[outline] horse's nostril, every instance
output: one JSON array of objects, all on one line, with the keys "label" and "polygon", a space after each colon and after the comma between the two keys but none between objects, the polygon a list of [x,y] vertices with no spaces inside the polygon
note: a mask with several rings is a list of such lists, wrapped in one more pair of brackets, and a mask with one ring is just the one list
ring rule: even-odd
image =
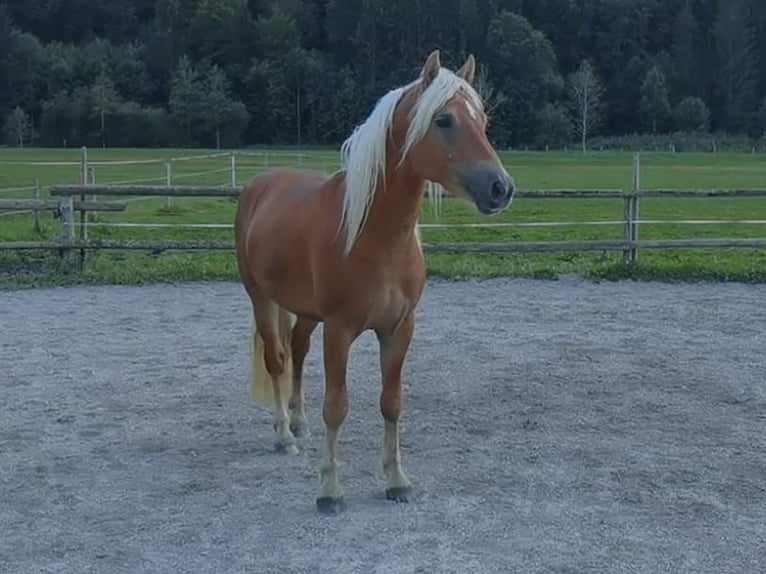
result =
[{"label": "horse's nostril", "polygon": [[506,184],[498,179],[493,182],[490,192],[490,196],[493,201],[499,201],[505,198],[508,194],[509,188]]}]

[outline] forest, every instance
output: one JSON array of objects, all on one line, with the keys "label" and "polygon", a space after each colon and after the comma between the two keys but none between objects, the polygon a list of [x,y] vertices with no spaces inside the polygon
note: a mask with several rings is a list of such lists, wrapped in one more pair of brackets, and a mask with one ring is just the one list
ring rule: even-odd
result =
[{"label": "forest", "polygon": [[443,64],[456,69],[470,52],[478,59],[477,85],[490,111],[489,135],[501,148],[623,147],[672,144],[678,149],[749,149],[766,145],[766,0],[98,0],[6,0],[0,3],[0,122],[4,144],[11,146],[231,147],[259,145],[338,145],[386,91],[414,79],[429,51],[440,48]]}]

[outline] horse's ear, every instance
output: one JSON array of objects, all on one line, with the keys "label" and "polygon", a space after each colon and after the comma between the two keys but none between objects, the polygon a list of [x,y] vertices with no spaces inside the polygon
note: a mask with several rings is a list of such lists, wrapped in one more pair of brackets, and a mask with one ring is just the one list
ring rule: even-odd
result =
[{"label": "horse's ear", "polygon": [[463,66],[458,70],[457,75],[463,79],[470,84],[473,82],[475,75],[475,70],[476,66],[475,61],[473,54],[470,54],[467,59]]},{"label": "horse's ear", "polygon": [[427,59],[421,73],[422,80],[425,86],[428,86],[437,76],[441,67],[439,50],[437,49],[432,52]]}]

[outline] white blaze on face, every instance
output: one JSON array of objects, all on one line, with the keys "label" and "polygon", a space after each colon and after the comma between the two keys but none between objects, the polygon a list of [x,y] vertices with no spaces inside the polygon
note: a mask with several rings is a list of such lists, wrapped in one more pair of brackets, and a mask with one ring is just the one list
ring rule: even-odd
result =
[{"label": "white blaze on face", "polygon": [[469,100],[464,100],[464,102],[467,108],[469,114],[472,119],[476,120],[478,116],[478,113],[474,106],[473,106]]}]

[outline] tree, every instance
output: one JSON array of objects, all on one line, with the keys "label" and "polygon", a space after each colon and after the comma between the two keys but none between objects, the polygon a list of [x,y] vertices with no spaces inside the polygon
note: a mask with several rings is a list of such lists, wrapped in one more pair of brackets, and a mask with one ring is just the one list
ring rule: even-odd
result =
[{"label": "tree", "polygon": [[679,102],[674,111],[674,121],[676,129],[680,131],[695,132],[705,132],[709,130],[710,126],[710,113],[708,108],[704,101],[697,97],[687,97]]},{"label": "tree", "polygon": [[580,137],[582,152],[586,152],[587,137],[595,131],[599,124],[602,104],[601,100],[603,91],[600,78],[589,60],[584,60],[577,71],[570,76],[568,87],[571,108],[574,116],[574,130]]},{"label": "tree", "polygon": [[670,115],[671,108],[669,100],[668,89],[665,77],[659,66],[654,65],[647,73],[641,88],[641,95],[640,106],[646,122],[652,133],[657,133],[658,129],[662,129],[664,123]]},{"label": "tree", "polygon": [[641,110],[640,101],[642,96],[641,87],[648,71],[653,63],[645,53],[631,57],[619,71],[608,79],[605,75],[605,95],[608,106],[608,114],[604,114],[602,126],[602,133],[607,131],[611,133],[630,134],[643,132],[645,122]]},{"label": "tree", "polygon": [[695,46],[696,22],[689,2],[686,2],[680,11],[675,21],[673,41],[673,57],[676,70],[676,89],[681,93],[694,93],[696,86],[696,63]]},{"label": "tree", "polygon": [[766,138],[766,96],[762,102],[758,114],[758,127],[760,131],[760,137]]},{"label": "tree", "polygon": [[187,52],[196,62],[209,61],[224,69],[230,76],[243,71],[252,57],[256,39],[255,26],[246,2],[239,0],[195,0],[194,14],[190,17],[186,41]]},{"label": "tree", "polygon": [[[338,145],[385,91],[414,79],[425,55],[438,46],[448,67],[459,65],[470,52],[477,56],[477,85],[490,112],[489,134],[497,146],[551,145],[566,133],[560,110],[569,112],[572,136],[587,147],[595,134],[606,137],[670,129],[709,129],[757,139],[762,132],[758,114],[766,89],[766,0],[285,0],[0,0],[0,124],[18,105],[36,129],[35,141],[50,145],[122,145],[126,142],[150,142],[154,145],[227,145],[241,138],[249,143],[296,143]],[[588,112],[584,130],[582,106],[573,105],[572,82],[584,69],[598,70],[600,113]],[[210,70],[214,64],[223,73],[225,89],[218,89],[220,76]]]},{"label": "tree", "polygon": [[487,65],[483,64],[479,64],[474,82],[475,88],[481,97],[484,103],[486,113],[488,117],[492,117],[492,112],[506,101],[506,96],[500,91],[496,87],[489,77],[489,73]]},{"label": "tree", "polygon": [[361,88],[352,71],[347,65],[336,73],[333,88],[333,97],[329,104],[328,115],[333,126],[332,136],[334,141],[341,141],[350,135],[356,125],[368,111],[362,109],[360,103],[362,99]]},{"label": "tree", "polygon": [[37,38],[27,33],[18,33],[13,36],[11,49],[7,56],[7,78],[8,88],[7,92],[10,106],[20,106],[26,108],[32,116],[39,107],[39,97],[45,86],[44,75],[46,71],[45,50]]},{"label": "tree", "polygon": [[499,89],[504,95],[504,100],[496,108],[490,129],[494,139],[500,143],[515,145],[533,141],[535,133],[535,120],[537,112],[550,102],[560,97],[564,82],[558,72],[558,64],[555,53],[549,39],[526,19],[518,14],[505,10],[499,13],[490,23],[487,35],[487,63],[492,76],[497,79]]},{"label": "tree", "polygon": [[719,3],[719,12],[713,28],[713,32],[718,59],[718,72],[715,76],[717,93],[722,100],[721,120],[727,129],[738,130],[745,128],[751,113],[757,108],[756,87],[756,78],[757,62],[755,29],[750,17],[750,0],[729,0]]},{"label": "tree", "polygon": [[17,106],[7,116],[4,129],[6,138],[8,142],[18,146],[19,148],[23,148],[24,142],[28,140],[32,134],[32,127],[27,113],[21,108]]},{"label": "tree", "polygon": [[573,123],[566,109],[562,106],[556,104],[548,103],[537,115],[536,129],[537,133],[536,142],[537,146],[541,148],[548,148],[550,147],[560,149],[571,143],[574,130]]},{"label": "tree", "polygon": [[10,84],[8,76],[8,57],[14,45],[14,37],[17,32],[7,6],[5,3],[0,3],[0,115],[6,109],[7,101],[9,97]]},{"label": "tree", "polygon": [[273,139],[277,141],[299,142],[301,138],[302,84],[303,71],[307,53],[300,45],[300,35],[295,18],[281,7],[276,6],[269,17],[259,18],[256,22],[260,43],[266,56],[255,63],[250,73],[251,80],[257,74],[265,92],[264,97],[255,105],[268,107],[265,120],[270,124]]},{"label": "tree", "polygon": [[171,117],[178,126],[183,130],[187,145],[192,143],[193,128],[200,118],[200,105],[205,96],[202,85],[192,64],[188,57],[182,56],[179,61],[171,83],[171,89],[169,97],[169,106]]},{"label": "tree", "polygon": [[120,98],[112,81],[105,72],[102,72],[91,87],[92,93],[92,98],[95,102],[95,111],[99,119],[99,131],[102,149],[106,147],[106,136],[105,132],[106,122],[106,117],[113,112],[120,102]]},{"label": "tree", "polygon": [[214,65],[210,69],[202,83],[202,92],[204,96],[200,106],[201,119],[205,129],[215,133],[216,150],[221,148],[221,130],[226,125],[230,124],[238,137],[248,120],[248,114],[243,103],[229,98],[229,83],[224,71]]}]

